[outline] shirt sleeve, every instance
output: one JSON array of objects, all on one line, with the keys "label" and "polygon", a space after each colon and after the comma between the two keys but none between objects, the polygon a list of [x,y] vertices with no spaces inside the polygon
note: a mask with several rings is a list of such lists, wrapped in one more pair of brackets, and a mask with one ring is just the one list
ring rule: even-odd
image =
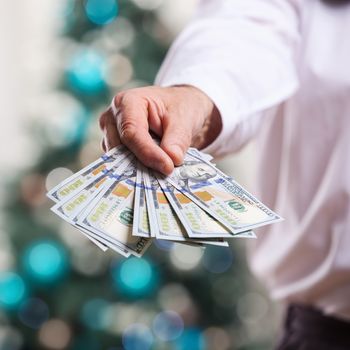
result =
[{"label": "shirt sleeve", "polygon": [[213,100],[221,115],[223,127],[219,137],[205,150],[215,156],[221,156],[235,151],[251,137],[263,119],[264,111],[279,104],[293,94],[298,85],[297,72],[295,63],[299,37],[299,22],[300,0],[201,0],[193,18],[171,47],[161,67],[156,79],[156,85],[167,86],[186,84],[195,86],[204,92]]}]

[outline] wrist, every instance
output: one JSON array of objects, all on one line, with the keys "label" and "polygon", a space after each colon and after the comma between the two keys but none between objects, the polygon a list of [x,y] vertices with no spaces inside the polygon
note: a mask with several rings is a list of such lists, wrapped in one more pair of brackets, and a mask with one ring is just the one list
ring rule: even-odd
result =
[{"label": "wrist", "polygon": [[195,108],[188,108],[189,119],[193,113],[194,126],[192,130],[193,132],[191,146],[201,149],[208,146],[217,138],[221,131],[222,127],[222,122],[220,114],[213,101],[201,90],[191,85],[177,85],[170,88],[181,95],[184,100],[189,99],[188,105],[195,106]]},{"label": "wrist", "polygon": [[215,107],[213,101],[201,90],[194,86],[190,85],[177,85],[170,88],[177,90],[182,96],[190,97],[191,104],[196,107],[196,114],[198,119],[201,124],[203,124],[207,118],[211,116]]},{"label": "wrist", "polygon": [[191,146],[201,149],[205,148],[215,141],[221,132],[222,128],[222,121],[219,110],[214,106],[212,112],[205,120],[201,129],[198,134],[194,135]]}]

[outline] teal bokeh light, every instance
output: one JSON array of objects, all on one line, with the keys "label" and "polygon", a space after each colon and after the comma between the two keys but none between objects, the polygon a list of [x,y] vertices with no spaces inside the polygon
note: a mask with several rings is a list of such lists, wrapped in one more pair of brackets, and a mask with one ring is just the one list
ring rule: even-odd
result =
[{"label": "teal bokeh light", "polygon": [[205,350],[206,346],[205,339],[200,329],[196,328],[187,328],[189,329],[185,329],[181,336],[176,340],[175,347],[176,350],[189,350],[187,349],[196,350]]},{"label": "teal bokeh light", "polygon": [[18,274],[11,272],[2,272],[0,275],[0,307],[9,310],[14,309],[22,302],[25,297],[26,293],[26,287],[24,282],[22,278]]},{"label": "teal bokeh light", "polygon": [[144,259],[136,258],[131,258],[120,263],[115,265],[112,269],[112,275],[115,285],[116,289],[123,294],[127,296],[145,296],[150,294],[157,287],[159,278],[158,272],[152,264],[148,261]]},{"label": "teal bokeh light", "polygon": [[96,330],[100,330],[104,329],[106,325],[105,318],[106,311],[108,310],[109,304],[106,300],[102,299],[91,299],[84,304],[82,308],[81,315],[81,320],[84,325],[91,329]]},{"label": "teal bokeh light", "polygon": [[94,94],[104,90],[105,86],[104,76],[105,68],[105,61],[101,55],[94,51],[90,50],[86,50],[76,53],[72,59],[67,70],[67,78],[70,85],[75,91],[86,94]]},{"label": "teal bokeh light", "polygon": [[100,25],[104,25],[109,23],[115,19],[118,14],[118,4],[116,0],[87,0],[86,2],[85,9],[86,15],[90,21],[96,24]]},{"label": "teal bokeh light", "polygon": [[54,283],[62,278],[66,274],[68,266],[67,254],[63,246],[56,242],[52,241],[36,241],[28,247],[24,255],[24,269],[33,280],[46,284]]}]

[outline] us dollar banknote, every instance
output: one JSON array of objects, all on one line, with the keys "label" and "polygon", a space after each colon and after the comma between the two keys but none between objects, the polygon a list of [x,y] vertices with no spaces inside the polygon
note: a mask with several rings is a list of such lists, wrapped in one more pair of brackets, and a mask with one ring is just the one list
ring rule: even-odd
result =
[{"label": "us dollar banknote", "polygon": [[141,257],[154,240],[163,240],[204,247],[208,245],[227,246],[227,238],[256,238],[252,228],[280,221],[281,217],[268,208],[236,182],[233,178],[225,174],[214,164],[211,156],[191,147],[186,153],[183,165],[176,168],[170,176],[164,176],[142,165],[126,147],[119,146],[68,178],[49,191],[48,196],[56,202],[51,210],[79,230],[103,250],[109,248],[126,257],[132,255]]},{"label": "us dollar banknote", "polygon": [[92,182],[85,187],[80,188],[79,192],[76,191],[63,200],[55,204],[51,209],[51,210],[77,228],[81,230],[84,235],[85,235],[102,249],[106,251],[106,247],[112,248],[114,251],[114,245],[110,243],[103,238],[96,235],[95,233],[83,228],[77,226],[78,214],[96,197],[103,186],[109,186],[113,180],[111,177],[116,171],[123,172],[130,163],[133,156],[128,155],[125,159],[105,173],[103,173]]},{"label": "us dollar banknote", "polygon": [[154,231],[155,237],[159,239],[169,240],[181,242],[188,242],[192,244],[205,244],[209,245],[226,246],[229,244],[217,236],[212,239],[204,239],[204,236],[198,237],[189,237],[187,231],[175,211],[174,208],[168,200],[157,178],[152,171],[144,168],[143,173],[144,182],[146,186],[146,190],[149,195],[149,201],[148,206],[150,214],[154,217],[155,224]]},{"label": "us dollar banknote", "polygon": [[77,225],[102,237],[122,248],[125,254],[130,253],[139,257],[144,253],[151,243],[149,238],[132,236],[133,210],[134,196],[135,192],[136,170],[136,160],[134,159],[129,165],[123,173],[118,173],[113,175],[114,181],[109,187],[103,189],[99,194],[87,207],[82,214],[78,216]]},{"label": "us dollar banknote", "polygon": [[194,238],[215,238],[219,237],[224,238],[240,237],[241,238],[256,238],[256,235],[250,230],[234,234],[217,220],[196,204],[171,184],[165,181],[163,177],[158,173],[158,180],[161,187],[163,188],[164,192],[175,211],[177,216],[187,231],[189,237]]},{"label": "us dollar banknote", "polygon": [[143,169],[146,169],[139,161],[138,163],[136,174],[135,199],[134,197],[134,207],[133,226],[132,233],[134,236],[145,237],[151,237],[149,216],[147,204],[146,199],[145,188],[143,176]]},{"label": "us dollar banknote", "polygon": [[114,148],[102,156],[94,162],[85,167],[78,172],[74,174],[50,190],[47,194],[49,198],[56,202],[63,200],[68,197],[75,193],[79,192],[80,189],[89,184],[113,167],[130,154],[130,152],[122,145]]},{"label": "us dollar banknote", "polygon": [[281,220],[282,218],[264,205],[241,186],[232,179],[230,181],[221,174],[214,165],[199,159],[189,154],[185,154],[184,164],[173,172],[166,180],[179,190],[183,194],[234,233],[240,233],[261,226],[273,223]]}]

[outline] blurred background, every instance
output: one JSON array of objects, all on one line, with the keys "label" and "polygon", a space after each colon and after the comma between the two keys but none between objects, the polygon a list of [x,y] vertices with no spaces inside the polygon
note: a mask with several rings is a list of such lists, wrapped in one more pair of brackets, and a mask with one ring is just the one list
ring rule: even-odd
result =
[{"label": "blurred background", "polygon": [[[0,350],[45,349],[101,350],[195,350],[270,349],[275,338],[279,315],[278,307],[271,303],[261,286],[251,276],[246,266],[244,253],[246,241],[232,240],[231,248],[197,248],[157,241],[142,259],[126,259],[109,252],[104,253],[73,228],[49,211],[51,204],[45,196],[46,191],[101,155],[97,118],[117,92],[123,89],[151,84],[170,43],[190,18],[197,0],[25,0],[0,1],[0,101],[2,124],[0,131],[1,174],[0,179],[1,224],[0,229]],[[254,170],[254,145],[250,145],[238,155],[220,162],[220,167],[250,189]]]}]

